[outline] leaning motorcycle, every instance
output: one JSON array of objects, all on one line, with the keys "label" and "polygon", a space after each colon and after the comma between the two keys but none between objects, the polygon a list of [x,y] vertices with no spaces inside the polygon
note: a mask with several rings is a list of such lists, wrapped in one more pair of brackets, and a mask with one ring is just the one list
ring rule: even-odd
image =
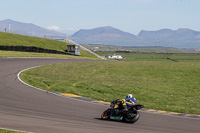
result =
[{"label": "leaning motorcycle", "polygon": [[106,120],[113,120],[122,121],[130,123],[134,123],[139,119],[140,115],[138,111],[136,111],[140,109],[144,107],[143,106],[138,104],[133,104],[132,106],[128,106],[128,111],[124,112],[120,110],[121,106],[121,104],[118,104],[117,101],[113,101],[115,102],[112,102],[110,106],[112,108],[109,108],[102,113],[101,118],[101,119]]}]

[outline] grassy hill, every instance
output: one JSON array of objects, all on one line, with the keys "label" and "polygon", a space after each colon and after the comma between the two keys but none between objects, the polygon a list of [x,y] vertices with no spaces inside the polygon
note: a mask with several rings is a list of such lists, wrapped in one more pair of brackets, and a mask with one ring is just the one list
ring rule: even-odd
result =
[{"label": "grassy hill", "polygon": [[[67,44],[68,45],[70,44],[68,43],[67,43],[55,40],[48,39],[42,38],[34,37],[19,35],[15,34],[7,33],[0,32],[0,46],[25,46],[29,47],[32,46],[45,49],[54,50],[58,51],[65,52]],[[96,57],[87,52],[81,50],[81,57],[83,57],[96,58]],[[2,55],[4,55],[8,52],[4,51],[0,51],[0,57],[5,57]],[[62,55],[65,57],[73,57],[70,55]],[[45,54],[45,56],[51,55],[52,57],[52,54]],[[39,52],[38,54],[33,54],[35,55],[40,56]],[[20,56],[18,51],[17,54],[19,56]],[[44,56],[44,54],[40,54],[42,55],[43,58]],[[32,55],[33,53],[28,53],[31,55]],[[15,54],[17,53],[15,52],[12,53]],[[22,57],[23,55],[24,51],[23,53],[22,51]],[[7,56],[11,55],[13,54],[7,54],[9,55]],[[26,54],[28,57],[27,51]]]}]

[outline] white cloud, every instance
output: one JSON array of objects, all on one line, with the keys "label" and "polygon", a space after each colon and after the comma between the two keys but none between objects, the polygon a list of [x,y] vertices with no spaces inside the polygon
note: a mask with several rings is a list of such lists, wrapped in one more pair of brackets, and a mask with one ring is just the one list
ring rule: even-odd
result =
[{"label": "white cloud", "polygon": [[47,26],[47,29],[52,30],[56,30],[56,31],[61,29],[57,26],[53,25],[51,26]]},{"label": "white cloud", "polygon": [[78,31],[80,29],[70,28],[72,27],[68,28],[61,28],[57,26],[53,25],[49,26],[48,26],[45,28],[49,30],[53,30],[59,32],[60,32],[71,35],[72,34]]},{"label": "white cloud", "polygon": [[78,31],[80,29],[70,28],[66,28],[60,31],[69,35],[71,35]]}]

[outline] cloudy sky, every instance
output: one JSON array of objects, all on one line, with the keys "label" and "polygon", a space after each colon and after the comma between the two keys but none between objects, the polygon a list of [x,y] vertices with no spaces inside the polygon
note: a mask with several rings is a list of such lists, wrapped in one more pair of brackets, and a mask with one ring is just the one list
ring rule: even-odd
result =
[{"label": "cloudy sky", "polygon": [[98,27],[107,26],[111,26],[119,29],[136,35],[142,30],[157,30],[165,28],[171,29],[175,30],[179,28],[189,28],[200,32],[200,0],[1,0],[0,15],[0,20],[9,19],[26,23],[32,23],[40,26],[46,28],[63,32],[70,34],[80,29],[90,29]]}]

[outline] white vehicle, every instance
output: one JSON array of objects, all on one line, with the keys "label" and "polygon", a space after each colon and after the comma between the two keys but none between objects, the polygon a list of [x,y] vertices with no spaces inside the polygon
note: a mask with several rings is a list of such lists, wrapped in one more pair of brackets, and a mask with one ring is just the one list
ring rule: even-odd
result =
[{"label": "white vehicle", "polygon": [[113,54],[115,55],[110,55],[106,56],[106,58],[111,59],[122,59],[124,58],[120,55],[117,55]]}]

